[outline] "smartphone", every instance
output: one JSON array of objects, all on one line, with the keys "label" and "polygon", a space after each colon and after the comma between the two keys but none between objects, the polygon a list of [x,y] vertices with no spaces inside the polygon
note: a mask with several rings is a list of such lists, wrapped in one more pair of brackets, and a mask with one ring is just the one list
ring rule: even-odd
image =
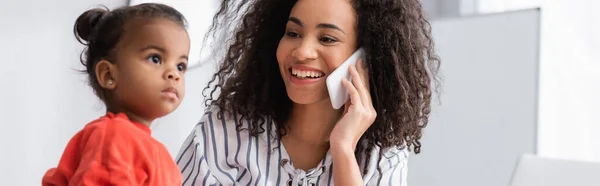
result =
[{"label": "smartphone", "polygon": [[339,109],[347,102],[349,98],[349,94],[346,88],[342,83],[342,79],[346,79],[352,83],[352,78],[349,73],[349,69],[350,65],[356,64],[359,59],[364,58],[364,48],[360,48],[356,51],[346,60],[339,66],[327,77],[326,82],[327,87],[331,102],[334,109]]}]

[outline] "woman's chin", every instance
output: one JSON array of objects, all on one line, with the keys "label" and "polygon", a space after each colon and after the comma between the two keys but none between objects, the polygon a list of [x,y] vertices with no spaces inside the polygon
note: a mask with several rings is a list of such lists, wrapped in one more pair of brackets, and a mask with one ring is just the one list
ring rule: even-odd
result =
[{"label": "woman's chin", "polygon": [[330,100],[327,92],[326,89],[317,88],[309,89],[296,89],[292,88],[290,91],[290,88],[286,87],[287,94],[289,98],[294,104],[307,105],[318,103],[328,102],[330,105]]},{"label": "woman's chin", "polygon": [[294,104],[306,105],[311,104],[317,102],[313,99],[311,99],[306,97],[302,97],[298,98],[299,97],[294,97],[290,96],[290,98]]},{"label": "woman's chin", "polygon": [[305,95],[292,95],[288,94],[290,99],[294,104],[303,105],[325,104],[326,104],[330,105],[331,103],[329,98],[327,97],[321,97]]}]

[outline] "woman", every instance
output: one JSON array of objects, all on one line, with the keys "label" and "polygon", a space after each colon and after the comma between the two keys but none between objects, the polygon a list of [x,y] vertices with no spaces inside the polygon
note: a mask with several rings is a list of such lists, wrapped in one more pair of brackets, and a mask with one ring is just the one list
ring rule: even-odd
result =
[{"label": "woman", "polygon": [[[235,37],[229,45],[224,59],[209,85],[208,111],[184,143],[176,160],[183,173],[184,185],[360,185],[406,185],[407,157],[410,150],[419,153],[421,148],[420,139],[430,113],[431,84],[435,79],[439,61],[433,50],[429,24],[424,18],[419,0],[297,0],[263,0],[236,2],[224,0],[212,24],[215,32],[228,27],[236,18],[238,11],[248,9],[241,15],[242,22],[235,31]],[[348,69],[353,78],[352,82],[343,81],[351,97],[343,109],[333,110],[324,79],[359,47],[364,47],[367,59]]]}]

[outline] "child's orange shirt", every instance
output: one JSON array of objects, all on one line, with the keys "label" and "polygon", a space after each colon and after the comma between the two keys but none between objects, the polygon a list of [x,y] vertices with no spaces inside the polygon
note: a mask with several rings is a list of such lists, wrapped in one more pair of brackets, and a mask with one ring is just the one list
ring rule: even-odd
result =
[{"label": "child's orange shirt", "polygon": [[130,121],[126,115],[122,113],[117,114],[107,113],[106,115],[88,124],[70,140],[63,154],[58,166],[47,171],[42,180],[42,186],[90,185],[113,185],[180,186],[182,182],[182,177],[179,169],[163,144],[154,139],[148,126],[135,122]]}]

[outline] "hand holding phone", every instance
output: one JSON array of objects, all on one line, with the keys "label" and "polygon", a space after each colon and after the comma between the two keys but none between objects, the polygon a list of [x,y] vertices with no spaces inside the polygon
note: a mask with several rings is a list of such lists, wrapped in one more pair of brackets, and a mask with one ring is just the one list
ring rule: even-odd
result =
[{"label": "hand holding phone", "polygon": [[354,65],[360,59],[364,57],[364,48],[360,48],[351,55],[351,56],[338,67],[327,77],[326,82],[327,87],[332,105],[334,109],[339,109],[349,100],[349,95],[347,90],[342,83],[342,79],[346,79],[352,83],[352,79],[349,73],[349,69],[350,65]]}]

